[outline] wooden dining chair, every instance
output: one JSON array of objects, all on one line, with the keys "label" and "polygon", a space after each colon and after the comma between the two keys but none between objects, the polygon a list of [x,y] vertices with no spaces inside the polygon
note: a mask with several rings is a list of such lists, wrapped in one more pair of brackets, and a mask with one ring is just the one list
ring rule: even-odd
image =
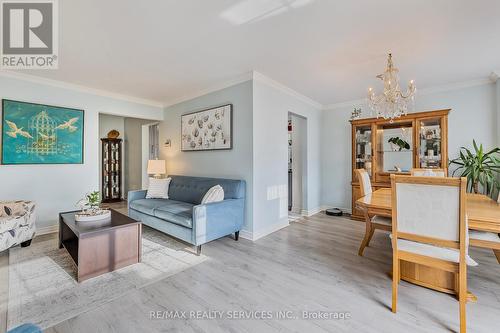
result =
[{"label": "wooden dining chair", "polygon": [[447,169],[429,168],[412,168],[410,172],[412,176],[429,177],[446,177],[447,175]]},{"label": "wooden dining chair", "polygon": [[[359,256],[363,256],[364,250],[369,244],[373,236],[375,230],[378,229],[387,231],[391,231],[392,227],[392,223],[391,218],[377,215],[371,216],[368,215],[367,211],[365,211],[365,224],[366,222],[365,234],[359,249],[358,254]],[[370,177],[368,173],[365,169],[356,169],[355,172],[357,176],[361,191],[361,196],[365,196],[371,194],[373,190],[371,184]]]},{"label": "wooden dining chair", "polygon": [[475,247],[484,248],[492,250],[496,257],[499,264],[500,264],[500,238],[499,234],[491,232],[478,231],[474,230],[470,230],[469,235],[470,245]]},{"label": "wooden dining chair", "polygon": [[[474,230],[470,230],[469,233],[470,245],[476,247],[491,249],[496,257],[499,264],[500,264],[500,234],[492,232],[480,231]],[[497,198],[497,203],[500,203],[500,192]]]},{"label": "wooden dining chair", "polygon": [[401,176],[391,175],[393,229],[392,233],[393,263],[392,311],[396,313],[397,307],[398,286],[400,279],[400,261],[402,260],[436,268],[458,274],[458,294],[460,313],[460,333],[466,333],[467,273],[467,265],[474,266],[478,264],[468,255],[468,245],[466,211],[466,178],[450,178]]}]

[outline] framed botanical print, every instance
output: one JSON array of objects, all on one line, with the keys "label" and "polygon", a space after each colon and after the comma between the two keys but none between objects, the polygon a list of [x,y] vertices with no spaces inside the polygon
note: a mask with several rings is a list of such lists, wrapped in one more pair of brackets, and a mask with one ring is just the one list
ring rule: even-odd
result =
[{"label": "framed botanical print", "polygon": [[84,114],[83,110],[2,99],[2,164],[83,164],[84,130]]},{"label": "framed botanical print", "polygon": [[187,151],[225,150],[232,149],[232,104],[229,104],[187,114],[181,115],[181,151]]}]

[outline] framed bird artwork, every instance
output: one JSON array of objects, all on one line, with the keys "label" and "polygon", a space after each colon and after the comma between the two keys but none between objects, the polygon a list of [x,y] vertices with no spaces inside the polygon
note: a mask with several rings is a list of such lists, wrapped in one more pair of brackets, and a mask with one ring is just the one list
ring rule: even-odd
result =
[{"label": "framed bird artwork", "polygon": [[83,164],[84,127],[84,110],[82,110],[2,99],[2,164]]}]

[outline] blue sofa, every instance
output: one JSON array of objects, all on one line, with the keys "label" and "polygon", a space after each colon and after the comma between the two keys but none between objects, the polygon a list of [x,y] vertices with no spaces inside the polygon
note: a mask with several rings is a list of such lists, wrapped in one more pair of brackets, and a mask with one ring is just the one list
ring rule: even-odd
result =
[{"label": "blue sofa", "polygon": [[[208,242],[234,233],[236,241],[244,222],[246,185],[244,180],[237,180],[199,177],[179,176],[173,175],[169,189],[169,199],[145,199],[147,190],[132,191],[128,192],[128,200],[129,216],[138,220],[148,226],[189,243],[196,246],[197,254],[201,253],[201,245]],[[208,190],[215,185],[220,185],[224,190],[224,200],[219,202],[201,204],[201,200]]]}]

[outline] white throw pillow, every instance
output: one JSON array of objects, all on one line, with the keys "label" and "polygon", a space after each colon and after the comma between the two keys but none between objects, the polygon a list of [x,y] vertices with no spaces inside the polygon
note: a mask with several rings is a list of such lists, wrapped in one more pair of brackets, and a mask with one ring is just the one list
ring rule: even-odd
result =
[{"label": "white throw pillow", "polygon": [[201,204],[205,204],[207,203],[223,201],[224,199],[224,192],[223,188],[219,185],[218,185],[211,187],[204,196],[201,202]]},{"label": "white throw pillow", "polygon": [[146,196],[147,199],[155,198],[164,199],[169,199],[168,195],[169,187],[171,180],[171,178],[149,178],[149,184]]}]

